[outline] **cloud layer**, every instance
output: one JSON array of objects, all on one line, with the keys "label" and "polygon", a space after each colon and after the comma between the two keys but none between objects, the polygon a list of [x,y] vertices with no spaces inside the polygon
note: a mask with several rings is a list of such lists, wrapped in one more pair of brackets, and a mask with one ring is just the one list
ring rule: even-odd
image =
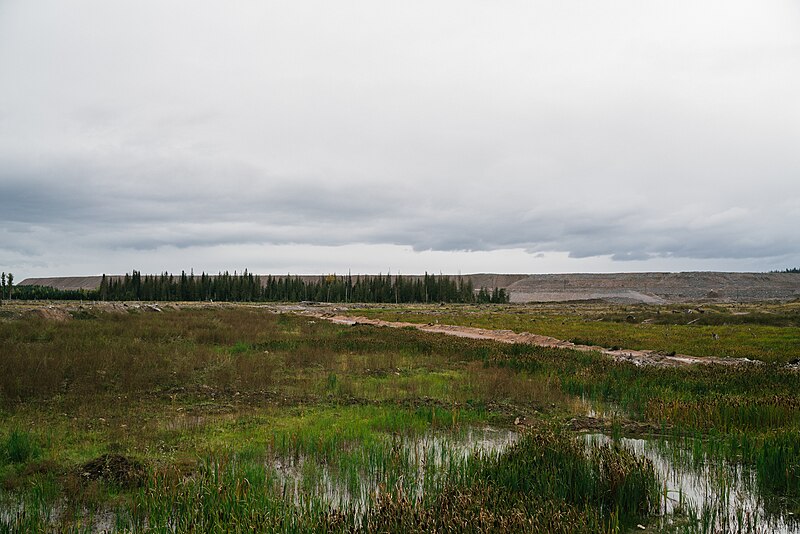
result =
[{"label": "cloud layer", "polygon": [[[389,244],[409,259],[417,251],[502,253],[513,249],[560,258],[548,268],[579,271],[581,258],[604,258],[597,270],[658,267],[660,258],[676,268],[769,268],[800,260],[800,99],[800,12],[794,3],[696,2],[645,3],[635,0],[597,4],[582,2],[363,2],[174,2],[141,2],[134,9],[99,0],[71,3],[19,0],[0,4],[0,78],[14,81],[0,86],[0,259],[6,269],[102,269],[139,257],[153,263],[170,250],[169,264],[191,249],[193,258],[218,266],[220,246],[242,261],[261,247],[316,247],[320,272],[330,270],[358,245],[363,257],[350,258],[353,265],[371,265],[369,256]],[[94,261],[74,261],[76,251]]]}]

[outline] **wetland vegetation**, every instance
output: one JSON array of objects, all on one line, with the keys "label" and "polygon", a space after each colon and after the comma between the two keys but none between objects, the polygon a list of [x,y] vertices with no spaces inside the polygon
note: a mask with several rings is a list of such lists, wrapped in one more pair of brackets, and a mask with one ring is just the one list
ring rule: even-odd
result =
[{"label": "wetland vegetation", "polygon": [[[550,335],[566,332],[616,344],[639,340],[643,348],[654,348],[638,329],[669,328],[685,347],[671,344],[669,349],[701,356],[712,354],[688,330],[713,328],[762,347],[764,363],[738,366],[638,367],[593,353],[443,336],[415,330],[336,325],[311,317],[254,306],[75,307],[64,313],[36,313],[20,304],[0,317],[0,532],[57,531],[185,532],[416,531],[626,532],[630,531],[717,532],[800,532],[793,519],[800,511],[800,374],[790,364],[797,337],[796,305],[761,309],[779,318],[714,324],[723,315],[745,317],[741,308],[689,313],[656,308],[552,306],[535,311],[521,307],[436,306],[353,310],[354,314],[418,321],[528,330]],[[586,438],[602,428],[607,437]]]}]

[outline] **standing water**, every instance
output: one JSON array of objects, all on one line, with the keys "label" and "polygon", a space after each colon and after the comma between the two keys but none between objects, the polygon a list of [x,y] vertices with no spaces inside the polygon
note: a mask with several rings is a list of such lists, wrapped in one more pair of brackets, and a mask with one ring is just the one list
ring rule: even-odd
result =
[{"label": "standing water", "polygon": [[[765,500],[760,494],[754,471],[743,465],[710,458],[705,454],[699,461],[689,459],[691,455],[684,448],[664,440],[619,438],[617,442],[637,455],[649,459],[655,468],[663,487],[659,528],[669,528],[682,532],[766,533],[789,534],[800,533],[800,523],[791,512],[773,512],[766,507]],[[587,434],[587,445],[603,445],[613,441],[611,437],[603,434]]]},{"label": "standing water", "polygon": [[471,457],[498,455],[516,442],[519,436],[515,430],[487,427],[477,428],[469,427],[456,432],[430,432],[417,436],[397,436],[375,447],[364,447],[344,454],[334,466],[303,455],[273,459],[267,466],[279,491],[296,502],[301,502],[310,496],[320,498],[324,503],[341,510],[352,508],[361,513],[383,493],[391,491],[401,491],[410,498],[419,501],[430,491],[440,486],[449,477],[458,476]]}]

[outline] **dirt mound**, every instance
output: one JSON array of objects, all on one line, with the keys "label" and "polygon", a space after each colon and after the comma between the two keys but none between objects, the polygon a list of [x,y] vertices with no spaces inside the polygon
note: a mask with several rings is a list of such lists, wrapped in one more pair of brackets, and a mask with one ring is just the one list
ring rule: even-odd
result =
[{"label": "dirt mound", "polygon": [[144,483],[146,472],[145,466],[142,463],[118,454],[105,454],[84,464],[79,468],[78,472],[81,478],[88,481],[93,480],[100,480],[113,483],[123,487],[139,487]]},{"label": "dirt mound", "polygon": [[61,322],[65,322],[72,319],[72,315],[65,309],[58,307],[49,306],[29,310],[24,314],[28,317],[32,317]]}]

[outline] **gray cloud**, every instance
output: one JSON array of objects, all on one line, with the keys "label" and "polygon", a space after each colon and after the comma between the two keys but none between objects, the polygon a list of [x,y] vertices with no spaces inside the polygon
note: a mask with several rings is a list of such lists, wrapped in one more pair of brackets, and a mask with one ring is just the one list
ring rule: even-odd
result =
[{"label": "gray cloud", "polygon": [[[134,176],[125,176],[126,163],[110,171],[121,180],[103,185],[103,177],[109,170],[63,164],[50,168],[7,172],[2,177],[2,217],[12,234],[20,239],[5,239],[7,248],[16,242],[16,252],[31,254],[29,224],[46,229],[50,235],[71,235],[89,248],[150,250],[164,246],[187,247],[262,243],[277,244],[344,245],[350,243],[411,245],[415,250],[485,250],[523,248],[533,252],[565,250],[574,258],[609,255],[615,261],[639,260],[651,257],[724,258],[774,257],[798,248],[800,241],[787,221],[796,217],[796,205],[778,198],[765,205],[746,208],[715,206],[705,202],[673,207],[649,201],[616,205],[612,198],[582,204],[573,200],[533,196],[523,189],[518,196],[503,188],[487,193],[480,183],[473,195],[458,192],[455,204],[447,191],[402,185],[388,187],[384,184],[336,184],[314,179],[261,181],[256,177],[233,183],[214,180],[214,168],[155,188],[152,183],[142,187]],[[164,175],[190,175],[171,164],[163,168]],[[231,173],[238,178],[249,174],[241,171]]]},{"label": "gray cloud", "polygon": [[756,6],[746,2],[671,2],[669,7],[629,0],[600,5],[538,2],[406,4],[297,2],[242,3],[232,7],[212,2],[144,2],[134,10],[96,0],[84,0],[68,7],[56,1],[19,2],[0,5],[0,76],[16,83],[0,85],[0,250],[7,265],[63,265],[68,246],[92,256],[207,250],[222,246],[330,247],[395,245],[417,251],[480,251],[527,250],[532,260],[539,254],[562,254],[562,270],[595,257],[621,269],[717,260],[720,268],[750,259],[766,268],[798,257],[800,212],[800,69],[800,12],[791,1]]}]

